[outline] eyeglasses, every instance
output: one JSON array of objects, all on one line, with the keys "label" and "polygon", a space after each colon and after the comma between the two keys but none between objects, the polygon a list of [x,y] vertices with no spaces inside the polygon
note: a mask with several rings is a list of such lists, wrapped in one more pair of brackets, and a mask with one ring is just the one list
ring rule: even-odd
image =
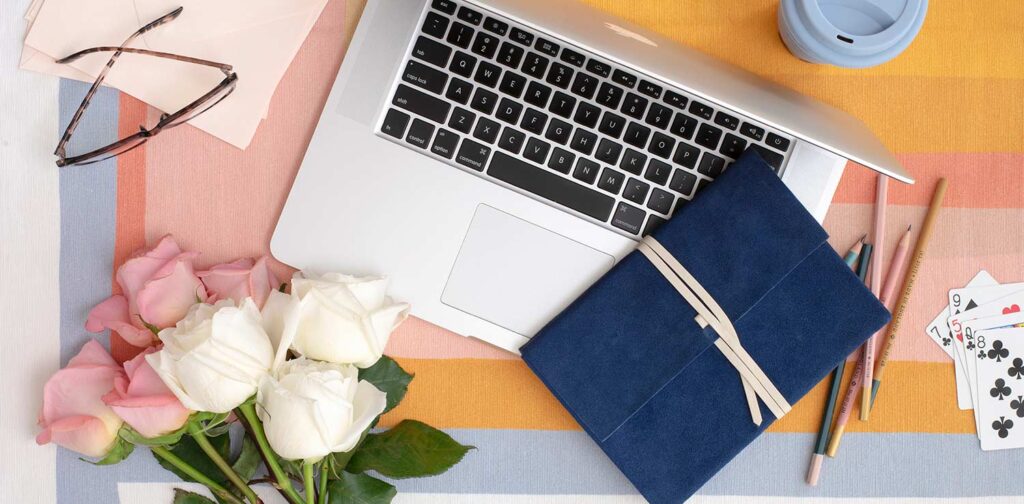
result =
[{"label": "eyeglasses", "polygon": [[[131,35],[118,47],[110,46],[94,47],[77,52],[57,61],[61,64],[70,63],[88,54],[106,52],[114,53],[98,76],[70,121],[55,151],[58,157],[57,166],[84,165],[106,160],[132,150],[144,144],[151,138],[163,131],[185,123],[207,111],[222,101],[234,91],[238,78],[230,65],[163,52],[125,47],[142,34],[177,18],[183,10],[182,6],[147,24]],[[150,129],[140,126],[140,131],[106,146],[78,155],[70,157],[66,156],[66,147],[93,97],[114,64],[123,53],[129,53],[169,59],[216,68],[222,71],[225,77],[215,88],[173,113],[161,115],[158,123]]]}]

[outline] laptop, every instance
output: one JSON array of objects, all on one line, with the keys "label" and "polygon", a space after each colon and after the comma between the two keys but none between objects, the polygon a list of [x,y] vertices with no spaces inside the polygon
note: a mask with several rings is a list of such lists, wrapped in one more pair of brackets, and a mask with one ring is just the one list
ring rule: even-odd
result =
[{"label": "laptop", "polygon": [[910,184],[914,181],[864,124],[842,112],[572,0],[369,0],[274,232],[271,248],[276,259],[300,269],[389,276],[393,296],[410,302],[416,316],[453,331],[514,352],[650,232],[693,198],[747,148],[756,149],[812,214],[822,221],[848,159]]}]

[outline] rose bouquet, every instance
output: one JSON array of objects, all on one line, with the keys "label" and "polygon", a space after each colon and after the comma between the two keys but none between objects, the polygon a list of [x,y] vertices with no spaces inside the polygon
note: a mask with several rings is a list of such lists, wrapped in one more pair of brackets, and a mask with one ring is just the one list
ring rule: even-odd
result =
[{"label": "rose bouquet", "polygon": [[[96,459],[98,466],[119,463],[138,446],[147,446],[161,465],[186,481],[204,484],[218,502],[236,504],[261,502],[251,485],[269,483],[291,504],[390,502],[396,493],[395,487],[367,473],[372,471],[391,479],[437,475],[459,462],[469,449],[439,430],[414,420],[404,420],[389,430],[374,429],[380,416],[400,403],[413,377],[382,353],[391,333],[408,315],[408,304],[393,302],[386,294],[387,280],[331,274],[296,273],[290,284],[279,282],[264,259],[240,260],[197,272],[192,266],[197,253],[182,251],[169,235],[153,248],[127,261],[115,274],[122,292],[97,305],[90,313],[85,327],[93,332],[111,328],[142,352],[120,365],[93,339],[45,384],[38,443],[54,443]],[[211,502],[207,497],[178,489],[174,504]],[[245,432],[231,441],[230,430]]]}]

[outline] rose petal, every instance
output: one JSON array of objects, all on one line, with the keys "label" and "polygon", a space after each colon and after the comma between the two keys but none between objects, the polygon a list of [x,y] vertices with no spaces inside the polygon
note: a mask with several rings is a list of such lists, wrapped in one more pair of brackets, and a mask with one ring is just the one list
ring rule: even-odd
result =
[{"label": "rose petal", "polygon": [[352,402],[355,408],[353,414],[353,421],[347,435],[331,448],[331,452],[346,452],[354,448],[361,435],[384,410],[386,406],[386,393],[379,390],[370,383],[364,380],[359,382]]},{"label": "rose petal", "polygon": [[109,329],[113,323],[124,324],[129,324],[128,303],[127,299],[121,295],[115,295],[108,298],[93,308],[88,314],[85,329],[91,332],[99,332],[105,329]]},{"label": "rose petal", "polygon": [[194,274],[191,262],[191,256],[184,253],[159,271],[157,276],[147,282],[137,295],[138,313],[143,321],[161,328],[172,326],[186,315],[191,306],[206,299],[206,291],[198,277]]},{"label": "rose petal", "polygon": [[104,456],[116,440],[117,436],[117,429],[111,430],[107,424],[95,417],[81,415],[77,416],[66,417],[52,423],[36,436],[36,443],[42,445],[51,442],[87,456],[96,458]]}]

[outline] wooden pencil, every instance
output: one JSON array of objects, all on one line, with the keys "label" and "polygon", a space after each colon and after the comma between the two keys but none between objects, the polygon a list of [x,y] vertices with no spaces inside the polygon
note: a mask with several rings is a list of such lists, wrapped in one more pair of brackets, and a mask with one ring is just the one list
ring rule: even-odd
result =
[{"label": "wooden pencil", "polygon": [[[885,234],[888,177],[883,174],[877,174],[876,197],[874,213],[874,260],[871,266],[871,291],[881,300],[882,282],[882,272],[885,256],[883,250]],[[862,357],[864,361],[864,377],[862,381],[862,387],[861,420],[866,420],[869,409],[870,393],[870,387],[873,382],[874,362],[876,351],[876,343],[877,337],[873,334],[867,342]]]}]

